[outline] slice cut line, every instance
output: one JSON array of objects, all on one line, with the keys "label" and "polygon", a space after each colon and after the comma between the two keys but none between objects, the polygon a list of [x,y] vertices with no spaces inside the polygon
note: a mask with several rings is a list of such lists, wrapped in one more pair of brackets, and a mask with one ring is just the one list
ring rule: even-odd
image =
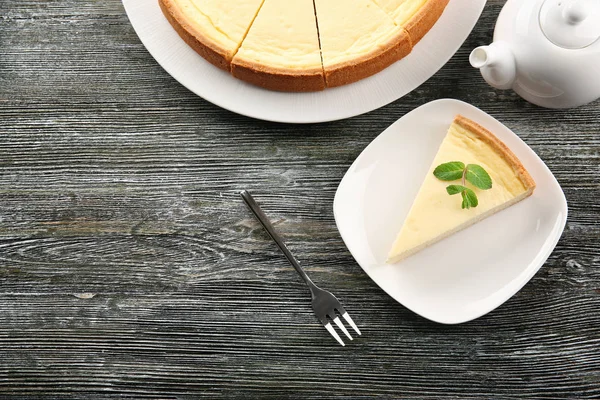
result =
[{"label": "slice cut line", "polygon": [[181,38],[200,55],[215,66],[225,70],[230,70],[230,63],[244,39],[247,32],[262,5],[263,0],[158,0],[162,12]]},{"label": "slice cut line", "polygon": [[419,42],[436,23],[448,4],[450,0],[374,0],[380,7],[388,13],[398,26],[405,28],[409,35],[413,46]]}]

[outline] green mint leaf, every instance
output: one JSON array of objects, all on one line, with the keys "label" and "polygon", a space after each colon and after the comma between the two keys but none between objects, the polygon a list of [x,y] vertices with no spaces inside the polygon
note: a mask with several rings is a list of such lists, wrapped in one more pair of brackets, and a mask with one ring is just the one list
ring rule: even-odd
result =
[{"label": "green mint leaf", "polygon": [[465,179],[473,185],[478,188],[482,190],[487,190],[492,188],[492,180],[488,173],[481,166],[474,164],[469,164],[466,168]]},{"label": "green mint leaf", "polygon": [[436,167],[433,173],[435,177],[443,181],[451,181],[461,179],[465,168],[465,164],[461,162],[450,162],[439,165],[437,168]]},{"label": "green mint leaf", "polygon": [[468,189],[468,188],[465,187],[461,185],[448,185],[446,189],[448,194],[451,195],[455,195],[460,193]]},{"label": "green mint leaf", "polygon": [[466,188],[461,194],[463,199],[462,206],[463,209],[469,209],[472,207],[477,207],[478,205],[478,199],[474,191],[470,189]]}]

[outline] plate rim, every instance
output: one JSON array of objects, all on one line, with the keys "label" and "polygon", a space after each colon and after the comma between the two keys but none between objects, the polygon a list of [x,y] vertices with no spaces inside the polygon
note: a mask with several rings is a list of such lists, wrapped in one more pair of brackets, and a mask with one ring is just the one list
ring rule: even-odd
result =
[{"label": "plate rim", "polygon": [[[408,112],[387,127],[368,144],[348,168],[337,187],[333,202],[333,213],[336,226],[345,245],[355,261],[373,282],[391,298],[417,315],[434,322],[446,325],[454,325],[468,322],[481,317],[493,311],[505,303],[519,292],[541,269],[556,247],[564,231],[568,217],[568,203],[562,187],[552,172],[538,154],[511,129],[490,114],[473,105],[460,100],[449,98],[441,98],[426,103]],[[340,201],[340,189],[345,183],[348,175],[366,154],[371,146],[382,137],[390,129],[408,115],[422,108],[426,108],[437,103],[458,104],[470,108],[486,115],[505,128],[534,156],[537,162],[541,163],[550,179],[551,184],[558,189],[560,204],[557,204],[561,217],[555,235],[547,235],[547,241],[540,248],[531,264],[537,264],[521,281],[513,285],[514,289],[500,297],[493,303],[492,307],[471,314],[464,318],[449,318],[445,319],[427,315],[414,309],[411,305],[407,305],[379,284],[355,256],[348,243],[347,236],[340,227],[340,217],[338,211],[338,205]]]}]

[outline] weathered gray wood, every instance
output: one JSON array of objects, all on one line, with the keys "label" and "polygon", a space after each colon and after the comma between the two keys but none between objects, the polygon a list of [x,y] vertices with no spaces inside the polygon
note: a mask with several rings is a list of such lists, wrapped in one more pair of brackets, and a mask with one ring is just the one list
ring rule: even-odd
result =
[{"label": "weathered gray wood", "polygon": [[[442,70],[412,94],[375,112],[343,121],[317,125],[293,126],[257,121],[227,112],[189,93],[161,69],[138,41],[119,1],[19,0],[0,2],[0,368],[0,398],[87,398],[92,397],[227,398],[438,398],[444,396],[467,398],[503,397],[560,398],[600,397],[600,178],[600,103],[568,111],[542,110],[509,93],[493,90],[468,66],[468,50],[487,41],[503,0],[491,0],[468,41]],[[413,108],[440,97],[453,97],[475,104],[513,128],[543,158],[563,186],[570,206],[569,225],[548,263],[520,293],[491,314],[462,326],[440,326],[416,316],[385,295],[355,264],[337,232],[332,213],[332,199],[342,174],[366,145],[387,126]],[[347,348],[338,347],[317,323],[308,306],[307,290],[235,194],[242,188],[251,189],[314,279],[343,298],[365,335]]]}]

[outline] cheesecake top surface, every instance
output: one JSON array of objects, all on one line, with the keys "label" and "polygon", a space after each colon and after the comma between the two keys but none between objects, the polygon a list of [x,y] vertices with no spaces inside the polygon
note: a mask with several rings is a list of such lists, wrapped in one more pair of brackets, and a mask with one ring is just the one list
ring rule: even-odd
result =
[{"label": "cheesecake top surface", "polygon": [[314,10],[313,0],[295,0],[291,2],[279,0],[265,0],[247,35],[234,59],[242,60],[272,67],[292,70],[312,68],[321,69],[321,59],[316,20]]},{"label": "cheesecake top surface", "polygon": [[315,0],[316,13],[318,18],[318,25],[324,69],[334,65],[353,61],[372,52],[388,43],[402,33],[402,29],[397,26],[389,15],[371,0]]},{"label": "cheesecake top surface", "polygon": [[374,0],[377,4],[389,14],[398,26],[404,26],[425,4],[429,0]]},{"label": "cheesecake top surface", "polygon": [[263,0],[170,0],[166,1],[178,22],[187,30],[203,41],[209,40],[230,53],[234,53],[241,44],[261,5]]}]

